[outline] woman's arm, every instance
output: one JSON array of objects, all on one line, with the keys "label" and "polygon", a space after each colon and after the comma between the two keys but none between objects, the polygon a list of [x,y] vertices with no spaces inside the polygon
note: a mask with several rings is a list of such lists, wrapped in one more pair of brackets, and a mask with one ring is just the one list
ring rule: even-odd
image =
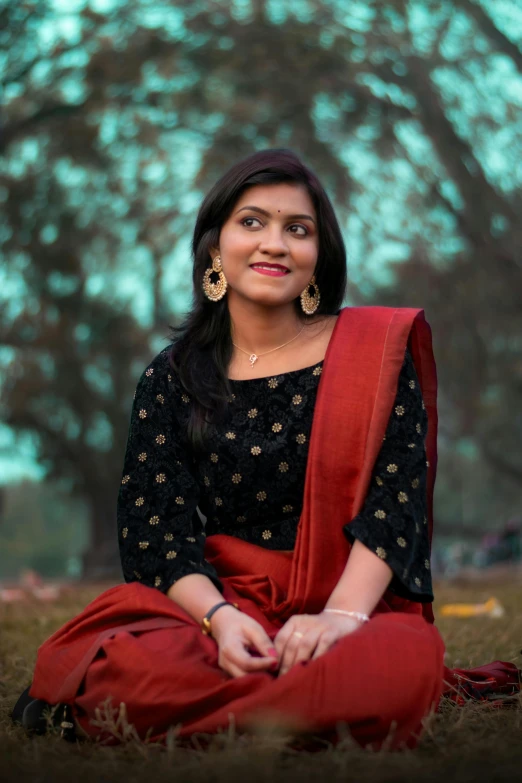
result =
[{"label": "woman's arm", "polygon": [[356,540],[353,546],[345,568],[325,607],[358,612],[370,615],[387,588],[393,576],[393,571],[388,565],[362,543]]}]

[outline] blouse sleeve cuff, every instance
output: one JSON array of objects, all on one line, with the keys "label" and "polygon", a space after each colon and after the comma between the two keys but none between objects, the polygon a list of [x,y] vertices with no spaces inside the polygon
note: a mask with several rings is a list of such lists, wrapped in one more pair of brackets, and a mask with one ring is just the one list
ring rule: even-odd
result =
[{"label": "blouse sleeve cuff", "polygon": [[389,587],[398,596],[419,602],[430,602],[434,600],[429,559],[422,559],[417,551],[404,552],[399,548],[399,544],[392,540],[391,531],[387,526],[382,526],[376,529],[371,528],[366,519],[357,517],[342,528],[351,545],[357,539],[371,551],[387,563],[393,572],[393,577]]}]

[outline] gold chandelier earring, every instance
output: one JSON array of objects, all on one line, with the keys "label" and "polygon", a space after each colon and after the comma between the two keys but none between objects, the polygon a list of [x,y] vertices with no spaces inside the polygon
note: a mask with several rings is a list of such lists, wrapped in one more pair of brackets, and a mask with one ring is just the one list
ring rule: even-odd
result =
[{"label": "gold chandelier earring", "polygon": [[[300,294],[301,307],[305,314],[312,315],[316,312],[320,302],[320,296],[319,289],[316,283],[314,274],[305,290]],[[309,292],[311,288],[313,292]]]},{"label": "gold chandelier earring", "polygon": [[[227,289],[227,282],[223,270],[220,256],[218,255],[213,260],[212,267],[207,269],[204,273],[202,287],[205,294],[210,301],[217,302],[223,298]],[[219,278],[217,282],[211,282],[211,275],[214,273],[218,274]]]}]

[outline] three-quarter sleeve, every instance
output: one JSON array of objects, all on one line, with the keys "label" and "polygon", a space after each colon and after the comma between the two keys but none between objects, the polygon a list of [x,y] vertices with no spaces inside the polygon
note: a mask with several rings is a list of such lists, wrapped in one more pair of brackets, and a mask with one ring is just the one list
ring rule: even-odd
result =
[{"label": "three-quarter sleeve", "polygon": [[210,578],[219,590],[223,588],[215,570],[203,557],[205,534],[197,510],[200,492],[191,457],[184,443],[179,417],[175,411],[187,398],[169,365],[169,352],[167,348],[157,356],[141,376],[137,386],[132,412],[117,509],[118,537],[124,581],[137,581],[165,592],[180,578],[191,573],[200,573]]},{"label": "three-quarter sleeve", "polygon": [[402,597],[421,602],[433,601],[433,595],[430,564],[430,548],[427,515],[427,462],[425,444],[428,422],[419,382],[410,352],[406,350],[403,366],[399,377],[397,394],[381,449],[375,464],[369,489],[362,511],[343,528],[349,541],[359,540],[388,564],[394,573],[389,589]]}]

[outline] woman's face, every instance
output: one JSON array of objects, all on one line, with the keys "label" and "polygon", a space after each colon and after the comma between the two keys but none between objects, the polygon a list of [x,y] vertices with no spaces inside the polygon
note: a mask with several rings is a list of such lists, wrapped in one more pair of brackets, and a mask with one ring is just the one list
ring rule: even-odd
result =
[{"label": "woman's face", "polygon": [[[275,306],[289,303],[299,296],[309,283],[316,267],[319,248],[317,218],[310,196],[304,187],[291,183],[252,186],[242,194],[220,232],[219,249],[212,250],[212,258],[219,254],[228,284],[227,296],[229,300],[239,297],[262,305]],[[287,269],[283,276],[274,276],[260,273],[254,267],[261,264],[278,265]]]}]

